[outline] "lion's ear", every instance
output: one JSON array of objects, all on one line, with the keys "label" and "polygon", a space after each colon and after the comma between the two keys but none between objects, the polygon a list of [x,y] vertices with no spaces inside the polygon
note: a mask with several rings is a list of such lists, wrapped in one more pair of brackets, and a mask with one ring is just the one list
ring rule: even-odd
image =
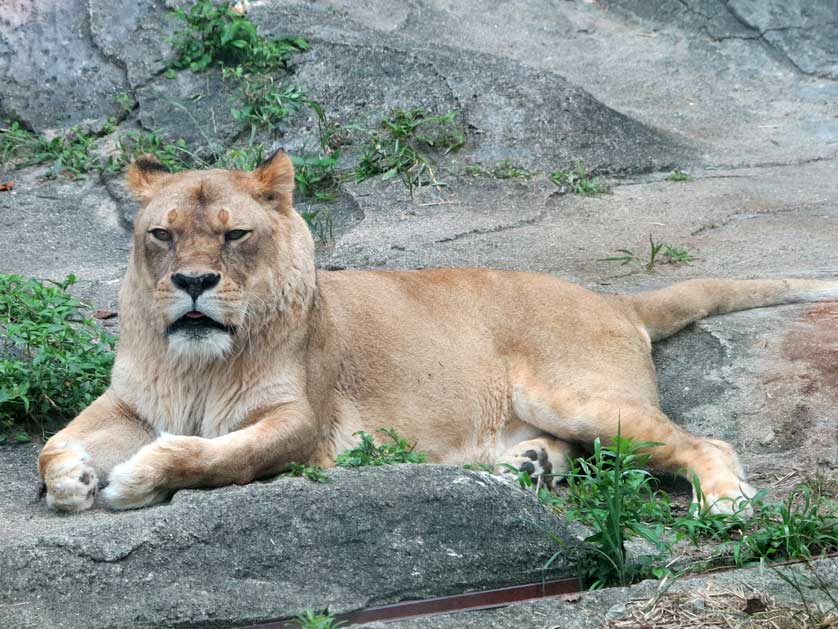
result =
[{"label": "lion's ear", "polygon": [[287,213],[293,211],[294,170],[290,157],[280,148],[258,166],[254,172],[258,189],[258,193],[261,197],[274,205],[280,212]]},{"label": "lion's ear", "polygon": [[143,155],[130,164],[127,171],[127,183],[135,198],[142,204],[147,203],[152,197],[162,181],[170,176],[170,171],[152,155]]}]

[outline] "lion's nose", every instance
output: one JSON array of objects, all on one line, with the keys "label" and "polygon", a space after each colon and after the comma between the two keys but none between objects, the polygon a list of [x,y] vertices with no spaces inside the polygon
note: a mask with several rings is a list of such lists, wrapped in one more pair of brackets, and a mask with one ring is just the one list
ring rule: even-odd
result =
[{"label": "lion's nose", "polygon": [[174,285],[186,292],[195,300],[205,291],[216,286],[221,279],[221,275],[217,273],[191,274],[193,273],[174,273],[171,278]]}]

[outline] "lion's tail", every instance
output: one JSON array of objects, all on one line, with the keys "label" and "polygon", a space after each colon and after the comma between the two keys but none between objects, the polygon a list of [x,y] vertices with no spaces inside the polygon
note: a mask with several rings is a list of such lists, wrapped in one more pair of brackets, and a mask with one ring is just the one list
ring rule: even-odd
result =
[{"label": "lion's tail", "polygon": [[691,323],[709,316],[768,306],[793,303],[838,300],[838,281],[793,279],[775,280],[738,280],[703,279],[685,281],[663,289],[619,296],[621,301],[631,306],[654,341],[668,337]]}]

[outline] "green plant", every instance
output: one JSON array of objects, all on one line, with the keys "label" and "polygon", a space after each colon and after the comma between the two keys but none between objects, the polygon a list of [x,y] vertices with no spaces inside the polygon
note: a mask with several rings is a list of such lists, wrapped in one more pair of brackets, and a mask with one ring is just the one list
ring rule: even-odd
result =
[{"label": "green plant", "polygon": [[303,477],[309,480],[320,483],[324,483],[328,482],[328,478],[322,468],[316,465],[312,465],[296,463],[290,463],[286,475],[297,477]]},{"label": "green plant", "polygon": [[72,274],[62,282],[44,282],[15,275],[0,275],[0,435],[13,433],[18,440],[33,430],[45,431],[56,425],[59,420],[71,419],[103,392],[109,381],[113,358],[114,338],[98,326],[89,316],[89,308],[67,291],[77,280]]},{"label": "green plant", "polygon": [[743,565],[758,559],[800,559],[809,560],[819,554],[838,550],[838,515],[835,504],[812,491],[811,487],[805,484],[797,485],[782,503],[764,503],[764,492],[759,492],[752,501],[755,517],[744,526],[741,537],[731,542],[735,565]]},{"label": "green plant", "polygon": [[319,613],[309,609],[298,615],[293,619],[297,624],[300,629],[335,629],[345,624],[343,621],[337,621],[333,615],[327,612]]},{"label": "green plant", "polygon": [[302,198],[326,201],[334,199],[336,194],[340,179],[336,171],[336,166],[341,154],[333,152],[328,155],[314,155],[292,156],[292,162],[295,168],[295,178],[296,188]]},{"label": "green plant", "polygon": [[186,69],[198,73],[214,66],[238,66],[252,72],[266,72],[286,67],[287,62],[294,54],[308,49],[308,41],[299,37],[271,39],[259,35],[255,26],[246,15],[241,15],[233,11],[227,1],[217,4],[209,0],[197,0],[189,9],[177,8],[171,13],[185,25],[175,33],[173,40],[174,59],[170,63],[170,69]]},{"label": "green plant", "polygon": [[666,178],[667,181],[679,182],[688,181],[690,178],[689,174],[679,169],[674,169]]},{"label": "green plant", "polygon": [[109,157],[103,169],[109,172],[120,172],[133,160],[143,155],[152,155],[165,166],[171,172],[176,172],[187,169],[210,166],[210,164],[201,158],[189,148],[185,140],[180,138],[172,142],[166,140],[156,131],[146,131],[132,130],[124,133],[117,139],[117,153]]},{"label": "green plant", "polygon": [[394,109],[381,123],[379,129],[369,132],[358,164],[355,170],[355,179],[359,182],[378,175],[383,175],[384,180],[399,176],[412,195],[414,187],[438,183],[427,154],[429,150],[448,152],[458,150],[465,143],[465,136],[457,120],[457,112],[434,116],[419,107],[410,110]]},{"label": "green plant", "polygon": [[[675,517],[669,496],[658,488],[657,480],[644,469],[650,461],[647,449],[658,444],[639,442],[618,435],[609,446],[603,446],[597,439],[591,458],[576,460],[567,476],[568,486],[565,496],[556,496],[544,487],[539,490],[539,497],[566,517],[591,527],[593,533],[585,540],[592,544],[599,561],[590,565],[586,575],[595,587],[611,584],[625,584],[647,576],[660,577],[669,573],[669,564],[674,542],[685,538],[696,544],[709,541],[717,543],[716,554],[705,563],[696,563],[696,569],[708,565],[744,566],[756,562],[796,559],[810,560],[818,555],[838,550],[838,505],[805,483],[798,484],[782,503],[766,503],[763,490],[733,513],[713,514],[706,510],[700,483],[693,478],[697,501],[689,506],[686,514]],[[653,545],[656,553],[629,560],[625,550],[625,542],[632,537],[642,538]],[[533,486],[528,474],[519,472],[519,482],[525,487]],[[754,511],[752,515],[745,515],[746,510]]]},{"label": "green plant", "polygon": [[133,96],[127,92],[121,92],[114,98],[114,102],[119,106],[122,113],[126,114],[132,111],[137,104]]},{"label": "green plant", "polygon": [[245,147],[233,147],[228,149],[213,162],[213,167],[227,169],[251,171],[258,167],[265,159],[263,146],[260,144],[251,144]]},{"label": "green plant", "polygon": [[97,160],[91,153],[91,144],[97,139],[96,135],[86,133],[77,127],[73,127],[62,134],[50,139],[27,130],[19,122],[15,121],[0,127],[0,164],[23,167],[50,163],[46,176],[51,177],[61,173],[76,177],[96,169]]},{"label": "green plant", "polygon": [[250,126],[251,133],[250,139],[251,144],[256,132],[260,127],[274,129],[278,123],[310,103],[304,90],[287,79],[278,80],[269,74],[249,73],[240,66],[233,68],[224,68],[224,78],[235,78],[238,82],[237,94],[238,106],[231,109],[233,118]]},{"label": "green plant", "polygon": [[[688,264],[698,259],[689,252],[686,248],[674,245],[667,244],[662,241],[655,241],[653,236],[650,233],[649,240],[649,251],[646,259],[642,262],[646,271],[651,272],[654,268],[656,264],[666,263],[671,264]],[[617,251],[620,255],[612,256],[597,260],[599,261],[610,262],[619,262],[624,265],[634,262],[641,262],[641,258],[631,250],[625,249],[618,249]]]},{"label": "green plant", "polygon": [[[594,443],[594,450],[591,459],[577,459],[566,477],[568,485],[567,499],[551,501],[570,519],[580,521],[591,527],[594,531],[585,540],[593,545],[598,561],[590,565],[586,576],[593,579],[591,587],[596,588],[608,585],[627,585],[642,577],[653,575],[660,578],[666,570],[656,565],[669,550],[664,534],[663,521],[669,520],[669,500],[658,500],[663,494],[656,488],[654,479],[644,468],[649,462],[650,454],[641,451],[661,444],[635,441],[617,434],[610,445],[604,447],[598,437]],[[659,553],[640,562],[628,562],[624,543],[631,536],[640,537],[654,545]],[[545,492],[543,499],[550,495]]]},{"label": "green plant", "polygon": [[364,431],[355,432],[354,436],[360,437],[359,445],[338,454],[335,461],[337,466],[350,468],[368,466],[375,466],[388,464],[409,463],[417,464],[423,463],[428,459],[426,454],[414,451],[415,444],[411,445],[391,428],[383,428],[375,431],[388,437],[393,442],[376,445],[373,435]]},{"label": "green plant", "polygon": [[495,165],[491,172],[492,176],[498,179],[511,179],[515,178],[522,179],[526,179],[531,177],[535,174],[522,167],[516,165],[507,159],[499,162]]},{"label": "green plant", "polygon": [[551,172],[549,176],[552,182],[561,188],[570,190],[575,194],[583,196],[594,196],[608,192],[610,188],[606,182],[600,177],[592,177],[586,173],[580,160],[575,161],[575,170],[558,170]]}]

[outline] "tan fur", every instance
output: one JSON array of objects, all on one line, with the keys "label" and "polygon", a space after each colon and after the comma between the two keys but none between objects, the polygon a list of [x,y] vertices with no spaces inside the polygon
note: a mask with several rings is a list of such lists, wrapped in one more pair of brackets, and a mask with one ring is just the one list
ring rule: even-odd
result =
[{"label": "tan fur", "polygon": [[[469,269],[315,272],[313,243],[305,222],[292,208],[293,172],[289,158],[281,153],[252,173],[213,170],[166,174],[147,161],[131,168],[127,180],[143,206],[136,220],[133,252],[121,295],[121,335],[110,390],[46,444],[39,463],[51,506],[70,511],[90,507],[89,485],[78,481],[86,471],[109,481],[103,498],[113,508],[135,508],[161,500],[179,488],[243,483],[284,470],[292,461],[331,465],[335,454],[355,441],[352,432],[390,426],[413,441],[437,463],[490,463],[520,459],[520,453],[541,442],[554,467],[569,443],[612,438],[616,433],[665,444],[651,449],[655,467],[698,477],[708,499],[739,498],[752,492],[729,444],[692,435],[672,423],[659,409],[650,340],[664,337],[703,315],[788,301],[837,297],[836,282],[710,280],[684,283],[662,291],[620,297],[600,295],[547,275]],[[219,332],[208,345],[176,343],[164,332],[186,309],[184,291],[172,284],[173,273],[220,273],[221,282],[194,302],[237,330],[233,337]],[[243,239],[225,243],[225,232],[251,229]],[[158,228],[173,234],[171,242],[160,241],[149,232]]]}]

